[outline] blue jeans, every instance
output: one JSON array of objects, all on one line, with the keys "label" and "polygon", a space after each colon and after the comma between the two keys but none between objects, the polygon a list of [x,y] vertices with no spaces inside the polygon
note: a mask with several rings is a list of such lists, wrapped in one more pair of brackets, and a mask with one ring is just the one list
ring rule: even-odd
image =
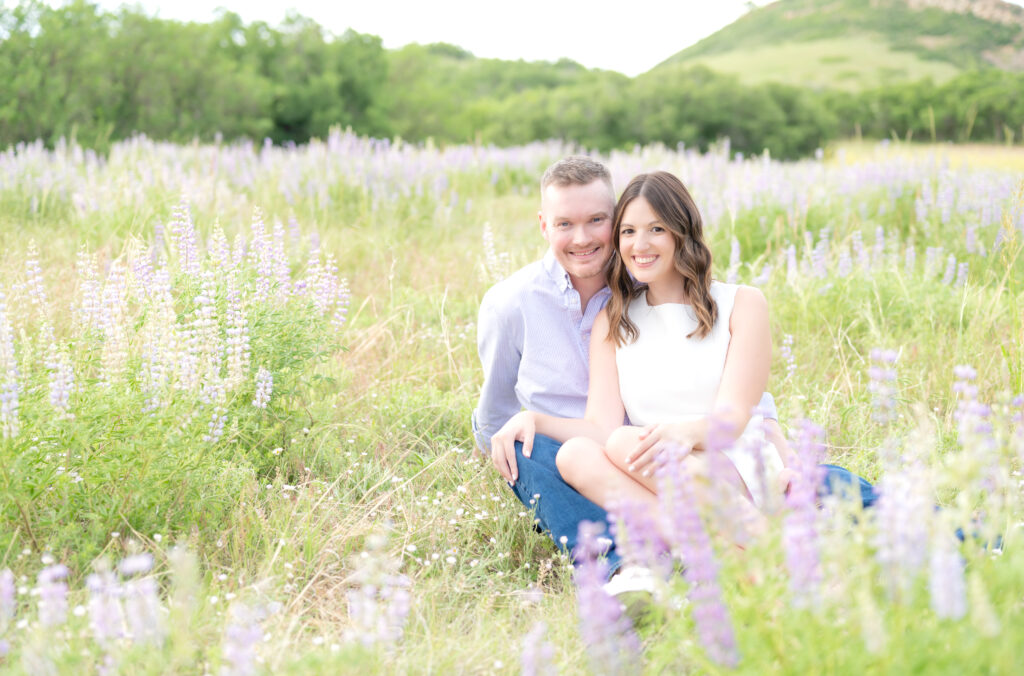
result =
[{"label": "blue jeans", "polygon": [[563,480],[556,466],[555,459],[560,443],[546,436],[536,435],[530,458],[523,456],[521,441],[515,444],[518,469],[518,480],[511,487],[516,496],[524,506],[534,511],[539,527],[548,533],[557,546],[571,554],[576,545],[579,522],[586,520],[605,524],[605,536],[613,543],[606,555],[610,573],[616,571],[621,564],[621,558],[615,549],[614,542],[608,529],[608,517],[606,511],[583,496]]},{"label": "blue jeans", "polygon": [[863,508],[868,508],[874,505],[879,498],[879,494],[875,487],[866,480],[844,468],[829,464],[823,464],[819,466],[825,470],[822,486],[818,490],[819,496],[834,495],[850,499],[860,499]]}]

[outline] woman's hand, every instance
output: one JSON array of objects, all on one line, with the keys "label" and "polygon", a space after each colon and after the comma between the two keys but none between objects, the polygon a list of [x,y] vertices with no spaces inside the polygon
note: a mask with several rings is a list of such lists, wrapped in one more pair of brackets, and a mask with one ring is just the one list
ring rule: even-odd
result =
[{"label": "woman's hand", "polygon": [[690,453],[696,444],[692,431],[686,425],[670,424],[659,424],[646,426],[639,436],[636,448],[627,456],[628,468],[630,472],[638,472],[643,476],[651,476],[656,466],[656,461],[668,445],[675,444],[680,448],[684,456]]},{"label": "woman's hand", "polygon": [[523,441],[523,450],[524,456],[529,457],[532,451],[533,440],[536,433],[536,422],[534,414],[529,411],[522,411],[511,418],[491,439],[491,455],[493,463],[503,478],[512,485],[518,478],[518,470],[515,449],[515,441]]}]

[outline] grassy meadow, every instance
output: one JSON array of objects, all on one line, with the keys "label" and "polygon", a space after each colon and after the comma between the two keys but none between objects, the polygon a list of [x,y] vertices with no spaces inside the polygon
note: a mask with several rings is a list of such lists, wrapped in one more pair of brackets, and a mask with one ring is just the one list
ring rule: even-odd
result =
[{"label": "grassy meadow", "polygon": [[[292,149],[249,144],[171,145],[135,137],[100,157],[73,144],[20,146],[0,154],[0,463],[0,649],[0,670],[12,673],[612,673],[1015,673],[1024,665],[1024,556],[1022,552],[1024,432],[1024,171],[1019,149],[846,145],[796,163],[652,146],[605,155],[619,188],[643,169],[667,169],[686,181],[703,212],[719,278],[760,286],[770,302],[774,352],[770,385],[784,427],[798,437],[806,419],[824,431],[823,457],[881,483],[884,498],[872,516],[833,501],[820,510],[793,504],[771,516],[771,531],[742,551],[723,545],[710,529],[719,594],[718,624],[732,630],[731,660],[707,646],[706,595],[694,595],[688,580],[675,575],[652,616],[635,628],[639,642],[609,659],[615,636],[590,646],[592,616],[578,612],[572,569],[473,446],[469,423],[482,377],[475,348],[476,307],[488,286],[545,251],[536,218],[543,167],[574,149],[554,142],[512,148],[416,146],[335,133]],[[818,448],[805,439],[795,444],[808,459]]]},{"label": "grassy meadow", "polygon": [[859,91],[896,82],[914,81],[929,78],[939,83],[949,80],[960,72],[959,68],[947,62],[925,59],[916,53],[894,49],[886,40],[868,35],[856,35],[773,45],[765,45],[739,51],[699,56],[686,61],[706,66],[714,71],[736,75],[744,84],[755,85],[767,82],[779,82],[796,86],[815,88],[837,88],[849,91]]}]

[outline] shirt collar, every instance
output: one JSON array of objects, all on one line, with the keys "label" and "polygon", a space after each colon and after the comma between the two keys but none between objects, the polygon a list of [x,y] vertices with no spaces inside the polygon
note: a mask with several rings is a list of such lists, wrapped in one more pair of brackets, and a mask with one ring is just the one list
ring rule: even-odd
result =
[{"label": "shirt collar", "polygon": [[[565,270],[557,260],[552,250],[549,247],[542,260],[542,264],[544,269],[559,291],[566,294],[570,289],[574,289],[569,273]],[[593,297],[600,298],[606,295],[610,295],[610,290],[608,286],[603,286]]]},{"label": "shirt collar", "polygon": [[552,250],[549,247],[543,258],[543,267],[558,289],[562,292],[568,291],[572,286],[570,275],[561,265],[556,258]]}]

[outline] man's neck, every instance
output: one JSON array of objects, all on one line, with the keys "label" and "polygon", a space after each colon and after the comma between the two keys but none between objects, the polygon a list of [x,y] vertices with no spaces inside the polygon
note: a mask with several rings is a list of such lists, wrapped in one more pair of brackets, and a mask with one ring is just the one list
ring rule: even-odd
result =
[{"label": "man's neck", "polygon": [[578,293],[580,297],[581,311],[585,313],[588,303],[600,290],[606,286],[604,275],[598,275],[590,278],[581,279],[570,276],[571,283]]}]

